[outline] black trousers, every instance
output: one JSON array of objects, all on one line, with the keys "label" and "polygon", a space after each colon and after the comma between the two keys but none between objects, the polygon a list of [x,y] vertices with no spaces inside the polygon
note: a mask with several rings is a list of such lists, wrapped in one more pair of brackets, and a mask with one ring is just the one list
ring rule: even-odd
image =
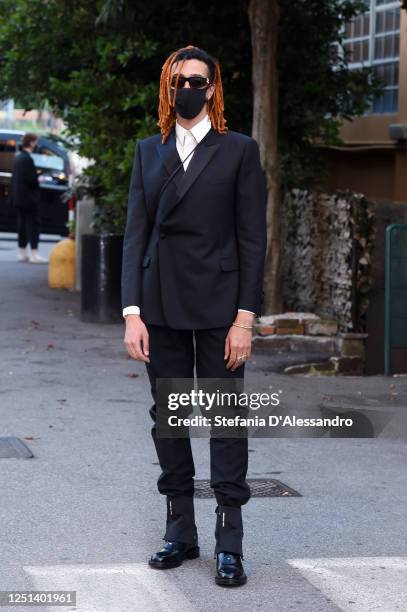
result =
[{"label": "black trousers", "polygon": [[[200,330],[176,330],[171,328],[147,324],[150,348],[150,363],[146,364],[154,403],[150,411],[153,422],[151,432],[162,472],[157,483],[159,492],[167,497],[167,516],[166,531],[163,539],[191,543],[198,541],[193,502],[195,469],[189,437],[169,438],[157,436],[156,422],[157,414],[157,378],[178,378],[193,379],[195,365],[197,378],[213,379],[218,378],[244,378],[244,364],[232,372],[226,368],[224,357],[225,340],[230,327]],[[217,501],[215,536],[216,542],[215,553],[224,551],[242,554],[243,530],[241,508],[250,498],[250,489],[246,481],[248,465],[248,437],[219,437],[211,436],[210,441],[210,483]]]},{"label": "black trousers", "polygon": [[17,222],[18,244],[19,248],[25,248],[29,241],[31,249],[37,249],[39,240],[40,228],[39,206],[31,209],[17,208]]}]

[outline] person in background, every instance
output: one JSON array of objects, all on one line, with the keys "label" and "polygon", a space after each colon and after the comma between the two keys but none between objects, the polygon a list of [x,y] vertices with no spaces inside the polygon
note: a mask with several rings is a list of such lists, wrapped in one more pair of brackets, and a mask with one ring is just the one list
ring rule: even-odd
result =
[{"label": "person in background", "polygon": [[[33,133],[26,133],[22,140],[22,149],[20,153],[16,155],[14,160],[10,193],[11,204],[16,208],[17,214],[18,254],[17,259],[22,262],[39,263],[47,263],[48,260],[40,255],[38,251],[39,234],[40,226],[40,189],[36,169],[31,154],[34,150],[38,141],[37,135]],[[30,256],[27,255],[26,248],[29,241],[30,245]]]}]

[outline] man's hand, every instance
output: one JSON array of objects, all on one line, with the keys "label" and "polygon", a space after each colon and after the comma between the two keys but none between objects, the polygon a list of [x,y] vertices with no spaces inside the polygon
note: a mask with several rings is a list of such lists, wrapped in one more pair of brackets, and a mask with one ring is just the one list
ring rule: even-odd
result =
[{"label": "man's hand", "polygon": [[129,355],[134,359],[150,363],[149,354],[149,337],[147,329],[144,323],[140,317],[140,315],[130,314],[125,317],[126,324],[126,328],[124,341]]},{"label": "man's hand", "polygon": [[[224,359],[228,360],[226,364],[226,368],[234,371],[246,361],[250,357],[252,340],[252,330],[234,326],[232,326],[229,331],[225,343],[225,352]],[[254,315],[246,312],[239,312],[235,320],[235,323],[246,326],[253,326]]]}]

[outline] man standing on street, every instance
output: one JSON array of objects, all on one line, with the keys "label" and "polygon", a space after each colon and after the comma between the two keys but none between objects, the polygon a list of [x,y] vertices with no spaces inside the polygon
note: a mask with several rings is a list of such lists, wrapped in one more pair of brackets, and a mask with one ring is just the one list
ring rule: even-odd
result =
[{"label": "man standing on street", "polygon": [[[38,139],[37,135],[33,133],[26,133],[22,140],[22,149],[20,153],[16,155],[14,161],[10,191],[10,200],[12,205],[16,208],[17,214],[17,227],[19,252],[17,257],[18,261],[34,263],[47,263],[47,259],[42,257],[38,252],[38,247],[40,228],[40,189],[36,169],[31,154],[37,145]],[[30,241],[30,256],[27,255],[26,247]]]},{"label": "man standing on street", "polygon": [[[150,567],[164,569],[179,566],[184,560],[199,557],[198,538],[194,515],[194,464],[189,437],[169,438],[157,436],[157,381],[161,379],[193,379],[195,366],[198,379],[244,379],[244,363],[250,357],[253,321],[261,310],[266,234],[266,186],[257,143],[250,137],[227,129],[223,113],[223,93],[219,62],[202,49],[190,45],[172,53],[163,65],[160,83],[159,120],[160,134],[138,141],[135,153],[128,202],[127,220],[123,246],[122,303],[126,326],[124,342],[130,356],[146,363],[154,404],[150,411],[153,422],[152,434],[162,472],[158,480],[158,491],[166,496],[167,516],[164,547],[149,558]],[[222,586],[238,586],[247,582],[242,560],[243,526],[241,508],[250,499],[250,489],[246,481],[248,462],[248,437],[210,437],[211,486],[217,501],[215,535],[216,583]]]}]

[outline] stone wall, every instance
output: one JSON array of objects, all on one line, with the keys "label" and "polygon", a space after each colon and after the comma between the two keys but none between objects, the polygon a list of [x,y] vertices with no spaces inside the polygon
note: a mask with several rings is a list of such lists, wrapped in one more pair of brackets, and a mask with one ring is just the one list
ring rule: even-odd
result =
[{"label": "stone wall", "polygon": [[283,282],[283,295],[286,310],[312,312],[325,319],[332,319],[336,321],[340,332],[364,332],[366,325],[365,319],[368,306],[368,294],[371,284],[371,259],[375,233],[373,215],[367,200],[363,195],[346,191],[329,194],[323,192],[292,189],[283,195],[282,217],[283,253],[282,272]]}]

